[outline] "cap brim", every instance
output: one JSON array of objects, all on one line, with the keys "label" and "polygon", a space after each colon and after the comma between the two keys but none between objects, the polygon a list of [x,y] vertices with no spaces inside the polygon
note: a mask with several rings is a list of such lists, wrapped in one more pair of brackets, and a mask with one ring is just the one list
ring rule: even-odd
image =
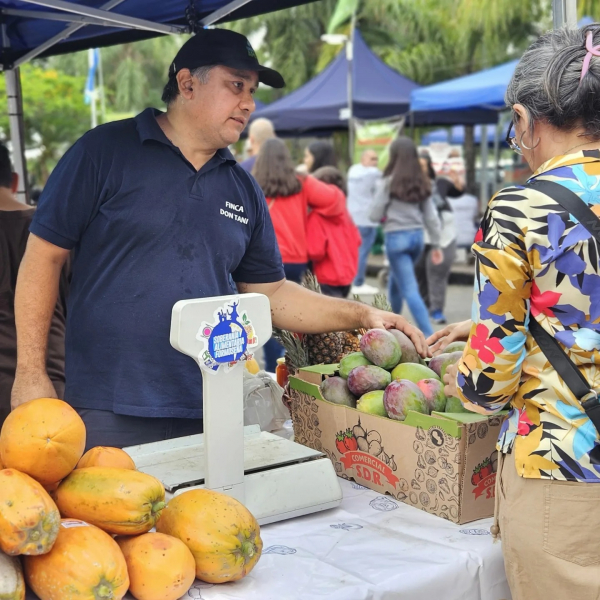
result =
[{"label": "cap brim", "polygon": [[282,88],[286,85],[284,80],[281,74],[273,69],[264,66],[260,66],[258,70],[259,76],[259,82],[274,88]]}]

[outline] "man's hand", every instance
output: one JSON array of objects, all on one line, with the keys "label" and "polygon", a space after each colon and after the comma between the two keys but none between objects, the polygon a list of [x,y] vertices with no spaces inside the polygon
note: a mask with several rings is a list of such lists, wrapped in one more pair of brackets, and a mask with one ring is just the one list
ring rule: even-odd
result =
[{"label": "man's hand", "polygon": [[442,263],[444,259],[444,255],[442,250],[438,248],[435,248],[431,250],[430,255],[431,261],[434,266],[439,266],[437,265],[443,264]]},{"label": "man's hand", "polygon": [[273,324],[280,328],[299,333],[314,334],[335,331],[346,331],[363,328],[399,329],[411,339],[420,355],[424,357],[429,356],[428,347],[422,332],[408,322],[402,317],[393,313],[379,310],[362,303],[334,298],[315,293],[289,281],[283,280],[269,284],[259,284],[237,283],[239,293],[262,293],[269,297],[271,308]]},{"label": "man's hand", "polygon": [[447,326],[431,335],[427,340],[430,347],[429,350],[434,356],[442,353],[448,345],[455,341],[467,341],[470,331],[473,322],[469,319],[462,322],[447,325]]},{"label": "man's hand", "polygon": [[394,313],[388,312],[365,306],[364,315],[362,319],[362,327],[366,329],[398,329],[407,335],[411,340],[422,357],[430,356],[428,345],[422,332],[416,327],[412,325],[403,317]]},{"label": "man's hand", "polygon": [[52,382],[45,372],[24,372],[17,369],[11,395],[11,409],[15,409],[20,405],[30,400],[40,398],[59,398]]},{"label": "man's hand", "polygon": [[458,393],[456,383],[458,371],[458,362],[449,366],[444,374],[443,381],[445,385],[444,392],[447,397],[452,397],[450,396],[458,397]]}]

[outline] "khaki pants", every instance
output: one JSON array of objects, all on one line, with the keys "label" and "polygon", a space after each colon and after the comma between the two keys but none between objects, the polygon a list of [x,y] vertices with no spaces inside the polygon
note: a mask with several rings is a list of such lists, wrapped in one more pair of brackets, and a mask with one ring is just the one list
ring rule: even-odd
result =
[{"label": "khaki pants", "polygon": [[527,479],[517,476],[513,454],[504,456],[499,465],[499,478],[497,484],[498,517],[507,577],[513,600],[600,600],[600,483],[580,483]]}]

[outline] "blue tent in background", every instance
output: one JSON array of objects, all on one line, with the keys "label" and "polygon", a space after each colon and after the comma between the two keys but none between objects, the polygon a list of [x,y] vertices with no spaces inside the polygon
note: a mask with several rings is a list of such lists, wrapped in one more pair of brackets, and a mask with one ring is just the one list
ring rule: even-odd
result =
[{"label": "blue tent in background", "polygon": [[[348,106],[347,88],[348,64],[346,54],[343,50],[322,72],[303,86],[255,113],[254,117],[265,117],[271,119],[279,136],[321,135],[348,128],[348,117],[345,113]],[[365,120],[382,119],[402,115],[408,111],[411,92],[419,87],[416,83],[403,76],[388,66],[368,48],[358,29],[354,35],[354,42],[352,66],[353,88],[353,117]]]},{"label": "blue tent in background", "polygon": [[[421,88],[412,92],[410,109],[414,123],[422,125],[465,124],[484,124],[497,123],[499,111],[505,108],[504,96],[509,82],[519,61],[518,59],[475,73]],[[577,25],[582,28],[595,22],[590,16],[584,16]]]},{"label": "blue tent in background", "polygon": [[[447,129],[440,129],[424,134],[421,139],[421,145],[427,145],[437,142],[443,142],[456,145],[463,145],[465,137],[465,128],[461,125],[457,125],[452,127],[450,131]],[[491,125],[487,127],[487,133],[488,145],[493,145],[495,140],[496,125]],[[475,144],[481,144],[481,124],[474,127],[474,136]],[[500,140],[501,144],[505,144],[505,139],[509,122],[503,128]]]},{"label": "blue tent in background", "polygon": [[507,63],[479,72],[415,90],[411,95],[411,103],[410,107],[415,123],[422,124],[488,124],[497,122],[499,111],[505,108],[504,95],[508,84],[519,60],[514,60]]}]

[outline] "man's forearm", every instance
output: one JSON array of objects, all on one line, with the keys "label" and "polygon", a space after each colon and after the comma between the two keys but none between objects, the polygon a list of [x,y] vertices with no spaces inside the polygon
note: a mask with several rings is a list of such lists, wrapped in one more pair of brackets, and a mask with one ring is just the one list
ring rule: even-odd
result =
[{"label": "man's forearm", "polygon": [[324,332],[352,330],[363,326],[365,315],[365,305],[357,302],[328,297],[311,291],[287,280],[270,298],[273,324],[280,328],[301,333],[319,333]]},{"label": "man's forearm", "polygon": [[67,254],[49,255],[44,252],[47,242],[36,238],[29,242],[19,270],[15,295],[15,320],[17,332],[17,371],[45,371],[48,336],[52,317],[57,299],[60,273]]}]

